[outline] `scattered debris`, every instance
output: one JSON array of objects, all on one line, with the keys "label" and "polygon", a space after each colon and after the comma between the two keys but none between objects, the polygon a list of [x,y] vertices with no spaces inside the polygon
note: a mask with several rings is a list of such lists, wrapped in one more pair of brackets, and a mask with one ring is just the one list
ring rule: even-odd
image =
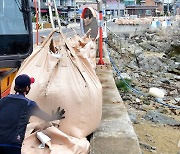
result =
[{"label": "scattered debris", "polygon": [[[110,57],[113,59],[114,63],[121,73],[121,75],[124,74],[132,81],[127,84],[131,85],[129,87],[125,84],[121,83],[118,88],[121,96],[128,110],[129,117],[134,125],[141,125],[149,123],[155,130],[160,129],[166,128],[179,129],[180,127],[180,117],[179,119],[180,111],[180,100],[179,96],[180,90],[180,43],[180,22],[177,24],[172,26],[167,29],[161,29],[153,31],[149,29],[140,34],[137,34],[133,37],[129,38],[120,33],[119,37],[121,42],[119,43],[115,42],[119,45],[114,45],[112,40],[108,37],[109,51]],[[162,148],[157,146],[156,140],[150,136],[147,131],[145,138],[146,140],[140,140],[141,148],[149,151],[153,153],[164,153],[160,149]],[[114,77],[117,82],[120,78],[116,71],[113,70]],[[161,99],[161,101],[166,103],[167,105],[160,104],[155,101],[155,98]],[[177,147],[172,147],[175,149],[180,147],[180,140]],[[155,147],[143,142],[151,143],[157,147]],[[130,88],[136,89],[138,91],[134,91]],[[169,106],[173,106],[176,108],[169,108]],[[167,142],[171,142],[167,138]],[[170,153],[173,149],[169,149]],[[139,90],[141,94],[138,93]],[[177,134],[178,137],[180,134]],[[141,139],[145,136],[141,137]]]},{"label": "scattered debris", "polygon": [[157,98],[163,98],[165,93],[164,92],[163,90],[155,87],[153,87],[149,89],[149,95],[153,96]]}]

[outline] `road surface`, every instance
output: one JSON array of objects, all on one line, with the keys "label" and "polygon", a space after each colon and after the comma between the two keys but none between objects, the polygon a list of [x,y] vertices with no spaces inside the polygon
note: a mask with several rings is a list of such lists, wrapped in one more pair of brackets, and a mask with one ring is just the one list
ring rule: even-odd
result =
[{"label": "road surface", "polygon": [[[75,34],[71,28],[72,27],[68,27],[66,28],[67,27],[62,27],[62,32],[68,37],[70,37],[74,35]],[[52,29],[46,29],[42,30],[39,30],[39,34],[38,41],[40,42],[41,41],[40,36],[46,36],[50,33]],[[80,36],[81,34],[80,27],[81,26],[77,24],[78,25],[72,28],[75,30]],[[37,43],[36,42],[36,31],[33,31],[33,44]],[[57,35],[59,34],[55,34],[55,36]]]}]

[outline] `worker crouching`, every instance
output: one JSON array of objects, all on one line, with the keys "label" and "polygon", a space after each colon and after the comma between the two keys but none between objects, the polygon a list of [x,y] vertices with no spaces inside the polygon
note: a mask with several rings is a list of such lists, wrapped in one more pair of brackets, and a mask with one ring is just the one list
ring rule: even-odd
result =
[{"label": "worker crouching", "polygon": [[23,74],[16,77],[15,82],[15,87],[14,85],[15,94],[10,94],[6,97],[2,98],[0,101],[0,154],[21,154],[21,148],[24,138],[27,125],[31,116],[36,116],[46,121],[60,120],[61,119],[65,118],[64,115],[65,112],[63,108],[61,111],[59,107],[57,111],[57,112],[51,116],[41,110],[35,102],[25,97],[29,92],[31,88],[31,84],[35,83],[35,78],[30,78],[27,74]]}]

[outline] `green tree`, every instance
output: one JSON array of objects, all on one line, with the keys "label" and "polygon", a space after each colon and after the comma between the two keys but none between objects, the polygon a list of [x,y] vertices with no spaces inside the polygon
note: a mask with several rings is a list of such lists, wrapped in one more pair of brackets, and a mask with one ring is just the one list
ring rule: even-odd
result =
[{"label": "green tree", "polygon": [[141,0],[136,0],[136,4],[140,4],[141,2]]}]

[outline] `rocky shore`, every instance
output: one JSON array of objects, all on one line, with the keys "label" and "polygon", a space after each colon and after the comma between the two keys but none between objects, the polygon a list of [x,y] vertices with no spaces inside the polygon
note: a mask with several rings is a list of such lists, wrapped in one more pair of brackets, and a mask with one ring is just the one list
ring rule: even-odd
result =
[{"label": "rocky shore", "polygon": [[[114,70],[114,76],[121,96],[126,105],[131,120],[134,125],[135,130],[138,136],[143,153],[150,153],[175,154],[180,153],[180,81],[180,22],[178,21],[171,26],[164,28],[158,28],[154,29],[148,28],[142,33],[128,37],[122,34],[118,36],[118,40],[113,40],[112,35],[109,35],[107,42],[109,46],[108,49],[110,56],[113,61],[115,66],[121,73],[120,75]],[[157,100],[157,99],[149,94],[149,88],[156,87],[164,92],[164,97]],[[120,78],[123,77],[124,81]]]}]

